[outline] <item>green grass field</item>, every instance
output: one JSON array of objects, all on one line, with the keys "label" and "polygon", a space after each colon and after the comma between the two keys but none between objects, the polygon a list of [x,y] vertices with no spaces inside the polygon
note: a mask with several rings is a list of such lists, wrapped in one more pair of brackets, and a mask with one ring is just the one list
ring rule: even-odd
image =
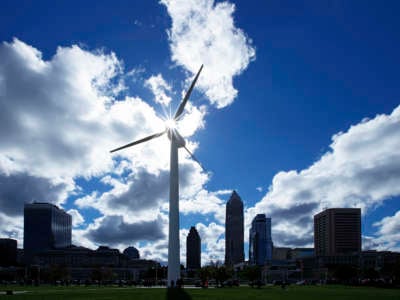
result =
[{"label": "green grass field", "polygon": [[389,289],[358,287],[334,286],[291,286],[284,290],[279,287],[264,287],[260,289],[253,289],[248,287],[230,288],[225,288],[195,289],[187,288],[180,292],[175,290],[168,292],[165,288],[98,287],[45,287],[9,287],[0,286],[0,292],[11,289],[15,291],[26,291],[26,293],[9,296],[0,293],[0,299],[29,299],[33,300],[44,299],[70,299],[75,300],[82,299],[120,300],[131,299],[138,300],[179,299],[186,300],[209,299],[213,300],[222,299],[227,299],[231,300],[240,299],[250,299],[254,300],[259,299],[284,300],[322,300],[336,299],[345,300],[349,299],[366,300],[387,300],[391,299],[396,300],[400,299],[400,289]]}]

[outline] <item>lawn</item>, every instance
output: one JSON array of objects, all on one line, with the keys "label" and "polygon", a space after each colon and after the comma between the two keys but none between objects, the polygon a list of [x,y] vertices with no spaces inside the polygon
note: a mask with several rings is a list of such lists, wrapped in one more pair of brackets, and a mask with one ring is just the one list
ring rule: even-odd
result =
[{"label": "lawn", "polygon": [[208,299],[212,300],[223,299],[235,300],[236,299],[243,299],[300,300],[321,300],[337,299],[344,300],[350,299],[365,300],[385,300],[387,299],[400,300],[400,289],[389,289],[358,287],[334,286],[291,286],[284,290],[279,287],[264,287],[260,289],[253,289],[248,287],[211,289],[195,289],[187,288],[181,291],[175,290],[167,292],[167,290],[162,288],[100,287],[46,287],[9,287],[0,286],[0,292],[11,288],[15,291],[26,291],[26,293],[9,296],[0,293],[0,299],[4,298],[19,299],[29,299],[33,300],[44,299],[70,299],[74,300],[83,299],[117,300],[132,299],[137,300],[180,299],[185,300]]}]

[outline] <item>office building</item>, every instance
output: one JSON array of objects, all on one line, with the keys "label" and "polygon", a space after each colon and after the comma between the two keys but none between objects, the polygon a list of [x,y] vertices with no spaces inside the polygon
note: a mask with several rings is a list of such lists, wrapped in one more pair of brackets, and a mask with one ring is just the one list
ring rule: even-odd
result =
[{"label": "office building", "polygon": [[24,209],[24,258],[26,263],[31,263],[35,254],[52,249],[68,247],[71,246],[71,237],[72,217],[63,210],[52,204],[48,203],[43,203],[35,202],[31,204],[25,204]]},{"label": "office building", "polygon": [[253,219],[249,233],[249,262],[250,264],[262,266],[268,261],[272,261],[272,251],[273,247],[271,235],[271,218],[266,218],[265,214],[259,214]]},{"label": "office building", "polygon": [[280,261],[289,260],[291,259],[291,248],[287,247],[275,247],[275,246],[273,247],[272,260]]},{"label": "office building", "polygon": [[314,248],[295,248],[291,250],[291,258],[296,260],[298,259],[302,259],[311,257],[315,257]]},{"label": "office building", "polygon": [[357,208],[331,208],[323,211],[314,216],[314,241],[315,255],[319,256],[358,255],[361,251],[361,209]]},{"label": "office building", "polygon": [[16,266],[17,262],[17,241],[13,239],[5,238],[1,238],[0,241],[0,266],[3,267]]},{"label": "office building", "polygon": [[226,205],[225,237],[225,265],[232,265],[244,262],[244,226],[243,207],[243,203],[239,195],[234,190],[231,196]]},{"label": "office building", "polygon": [[186,249],[186,268],[189,270],[195,270],[200,269],[201,265],[201,239],[195,227],[193,226],[192,226],[187,237],[186,244],[187,248]]},{"label": "office building", "polygon": [[99,246],[95,251],[84,247],[70,246],[72,247],[48,250],[35,255],[35,264],[39,265],[42,272],[41,278],[45,280],[44,274],[48,273],[52,266],[62,266],[66,268],[66,277],[73,280],[92,280],[98,276],[116,280],[137,280],[151,268],[160,268],[160,264],[155,261],[142,259],[131,259],[125,255],[120,253],[119,249],[114,249],[107,246]]}]

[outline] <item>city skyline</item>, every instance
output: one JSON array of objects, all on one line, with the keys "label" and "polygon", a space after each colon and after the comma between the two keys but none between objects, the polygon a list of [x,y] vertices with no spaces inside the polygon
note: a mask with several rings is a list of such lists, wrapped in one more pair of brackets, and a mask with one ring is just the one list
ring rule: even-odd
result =
[{"label": "city skyline", "polygon": [[[81,248],[71,243],[72,226],[71,228],[72,217],[62,209],[51,203],[35,202],[24,204],[24,238],[23,257],[20,262],[29,264],[32,258],[37,254],[51,250],[64,250]],[[245,260],[241,248],[246,252],[241,234],[243,230],[243,203],[239,195],[234,190],[229,200],[226,204],[226,224],[225,229],[230,237],[225,249],[225,265],[231,266],[244,263],[261,265],[270,263],[273,258],[275,249],[291,249],[272,244],[271,218],[266,218],[265,214],[257,214],[252,220],[249,232],[248,260]],[[357,208],[329,208],[317,213],[313,216],[314,222],[313,248],[297,248],[293,249],[305,249],[315,251],[315,256],[331,256],[329,257],[360,255],[362,250],[368,253],[367,249],[363,250],[361,243],[361,210]],[[192,271],[208,264],[201,264],[201,238],[195,226],[191,226],[190,230],[186,238],[186,268]],[[130,246],[119,252],[132,259],[140,259],[140,253],[135,247]],[[15,251],[17,251],[17,240],[0,237],[4,244],[15,242]],[[109,249],[109,245],[99,245],[99,248]],[[222,263],[220,260],[212,263]]]},{"label": "city skyline", "polygon": [[[338,1],[335,5],[316,1],[286,4],[275,1],[263,3],[232,1],[162,1],[130,2],[116,1],[96,5],[68,1],[35,3],[4,1],[0,4],[0,202],[0,237],[16,238],[21,248],[23,237],[23,207],[25,202],[50,202],[59,206],[73,216],[73,243],[94,249],[103,243],[122,250],[131,245],[139,250],[142,257],[165,262],[168,221],[168,138],[163,138],[112,157],[108,152],[113,147],[164,129],[163,121],[156,115],[166,115],[175,110],[199,66],[204,62],[204,69],[182,120],[182,135],[189,140],[188,147],[205,167],[206,173],[182,151],[182,182],[180,248],[185,250],[185,239],[191,226],[195,226],[202,238],[202,262],[223,261],[225,253],[225,205],[232,191],[236,190],[244,200],[244,253],[248,260],[248,232],[252,219],[262,212],[273,219],[272,236],[276,246],[305,247],[313,245],[313,215],[325,208],[342,207],[361,207],[363,248],[399,251],[400,201],[399,178],[400,170],[400,91],[398,77],[400,42],[396,35],[400,22],[391,12],[399,10],[398,4],[370,3],[366,5]],[[185,251],[181,251],[181,261],[185,261]]]}]

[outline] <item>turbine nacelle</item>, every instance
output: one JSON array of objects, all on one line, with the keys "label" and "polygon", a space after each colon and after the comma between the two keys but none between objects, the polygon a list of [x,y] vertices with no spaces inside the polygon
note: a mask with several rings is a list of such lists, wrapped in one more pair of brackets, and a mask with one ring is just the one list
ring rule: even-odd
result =
[{"label": "turbine nacelle", "polygon": [[172,128],[168,128],[167,131],[168,138],[172,141],[172,137],[174,139],[175,143],[175,145],[179,148],[185,147],[186,143],[185,139],[181,136],[177,130]]}]

